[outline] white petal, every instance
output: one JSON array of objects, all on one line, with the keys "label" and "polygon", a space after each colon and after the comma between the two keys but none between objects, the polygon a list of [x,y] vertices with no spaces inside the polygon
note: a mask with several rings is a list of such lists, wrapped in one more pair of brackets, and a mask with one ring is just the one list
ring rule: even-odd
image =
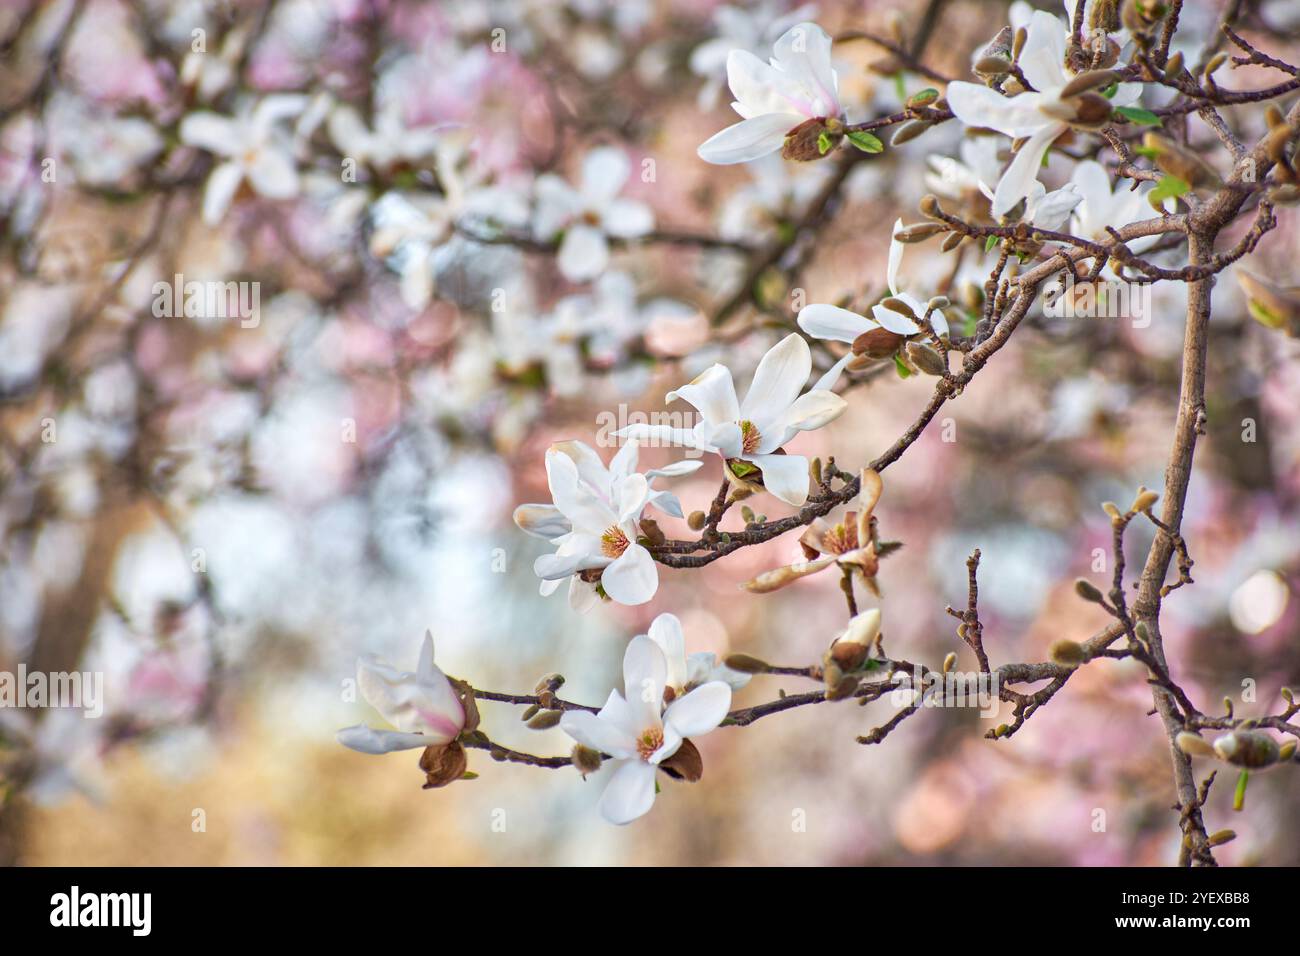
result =
[{"label": "white petal", "polygon": [[788,132],[805,120],[801,115],[789,113],[767,113],[743,121],[721,130],[698,147],[697,153],[701,159],[712,164],[727,165],[747,162],[782,149]]},{"label": "white petal", "polygon": [[645,505],[649,495],[649,483],[643,474],[633,474],[628,476],[620,482],[618,507],[620,523],[634,520],[638,518]]},{"label": "white petal", "polygon": [[1030,135],[1049,121],[1036,109],[1042,95],[1028,92],[1014,97],[1006,97],[983,85],[959,81],[949,84],[947,91],[948,104],[956,117],[969,127],[993,129],[1014,138]]},{"label": "white petal", "polygon": [[367,702],[398,730],[426,735],[428,744],[442,744],[455,739],[464,725],[464,709],[444,674],[430,663],[426,666],[431,669],[424,675],[398,670],[371,656],[358,660],[358,688]]},{"label": "white petal", "polygon": [[703,465],[702,460],[689,460],[683,459],[656,469],[652,469],[646,472],[647,477],[651,478],[660,477],[678,477],[693,473]]},{"label": "white petal", "polygon": [[1053,141],[1069,128],[1066,124],[1058,123],[1044,127],[1035,133],[1023,144],[997,186],[992,205],[992,215],[996,218],[1003,216],[1022,199],[1028,197],[1040,171],[1043,158]]},{"label": "white petal", "polygon": [[560,581],[583,570],[597,569],[606,567],[612,562],[598,552],[599,541],[589,536],[583,536],[590,546],[581,550],[562,552],[539,556],[534,563],[534,573],[544,580]]},{"label": "white petal", "polygon": [[661,715],[667,665],[662,649],[645,635],[639,635],[630,641],[626,650],[623,664],[624,696],[628,709],[626,716],[631,732],[638,733],[643,730],[661,727]]},{"label": "white petal", "polygon": [[855,358],[854,353],[850,351],[838,360],[814,383],[813,391],[831,390],[849,362]]},{"label": "white petal", "polygon": [[257,150],[247,169],[247,175],[252,186],[262,196],[273,199],[287,199],[296,196],[299,190],[298,173],[291,157],[286,153],[270,147],[266,147]]},{"label": "white petal", "polygon": [[601,224],[608,235],[623,238],[636,238],[645,235],[653,230],[655,221],[653,212],[647,204],[638,200],[623,198],[613,200],[606,204],[601,215]]},{"label": "white petal", "polygon": [[841,397],[827,390],[821,389],[814,389],[799,397],[789,408],[780,422],[778,428],[781,435],[780,444],[770,449],[759,449],[764,451],[774,450],[789,441],[796,432],[813,430],[822,427],[840,416],[847,407],[847,402]]},{"label": "white petal", "polygon": [[766,353],[761,359],[740,411],[740,418],[754,422],[761,429],[779,420],[807,383],[811,370],[811,353],[806,340],[796,333],[791,333]]},{"label": "white petal", "polygon": [[707,422],[718,424],[737,420],[739,416],[739,407],[730,370],[724,366],[715,363],[688,384],[668,393],[665,398],[666,404],[679,398],[685,400],[696,408]]},{"label": "white petal", "polygon": [[655,766],[640,760],[626,760],[621,763],[614,772],[602,795],[599,805],[599,811],[606,820],[616,825],[624,825],[642,816],[652,808],[655,797]]},{"label": "white petal", "polygon": [[653,425],[646,423],[639,423],[624,427],[615,432],[616,436],[645,445],[667,445],[693,448],[698,447],[696,436],[692,430],[663,425]]},{"label": "white petal", "polygon": [[584,224],[576,224],[569,227],[566,231],[557,256],[557,265],[564,277],[572,282],[583,282],[594,278],[602,273],[608,264],[609,256],[608,246],[604,233],[598,229]]},{"label": "white petal", "polygon": [[632,606],[643,604],[652,599],[657,590],[658,582],[656,565],[649,552],[642,546],[632,541],[621,555],[606,567],[602,573],[601,582],[606,594],[617,603]]},{"label": "white petal", "polygon": [[807,116],[838,116],[840,112],[837,94],[837,79],[831,65],[831,37],[815,23],[805,21],[794,25],[780,37],[774,46],[774,58],[778,67],[802,87],[808,97]]},{"label": "white petal", "polygon": [[607,469],[599,454],[590,446],[579,440],[567,440],[552,444],[551,448],[568,456],[576,465],[579,478],[600,495],[609,497],[612,485],[612,469]]},{"label": "white petal", "polygon": [[592,149],[584,158],[581,175],[581,194],[592,204],[603,204],[619,194],[630,173],[630,162],[623,150],[610,146]]},{"label": "white petal", "polygon": [[1026,78],[1036,91],[1045,92],[1063,86],[1067,81],[1064,70],[1065,40],[1067,29],[1057,17],[1043,11],[1035,11],[1032,15],[1028,27],[1026,43],[1019,62]]},{"label": "white petal", "polygon": [[223,217],[243,180],[243,169],[233,161],[217,165],[208,178],[203,196],[202,215],[205,222],[216,225]]},{"label": "white petal", "polygon": [[580,473],[574,460],[562,450],[553,447],[546,452],[546,468],[552,499],[559,510],[573,523],[575,528],[586,533],[601,533],[617,520],[611,508],[597,498],[595,492],[580,480]]},{"label": "white petal", "polygon": [[769,493],[793,506],[802,506],[807,498],[809,481],[808,460],[802,456],[769,454],[746,456],[747,460],[762,468],[764,486]]},{"label": "white petal", "polygon": [[877,323],[852,311],[828,304],[813,304],[804,307],[799,313],[797,320],[799,327],[814,338],[852,343],[858,336],[877,327]]},{"label": "white petal", "polygon": [[533,536],[550,540],[573,531],[571,524],[555,506],[544,504],[526,504],[516,507],[512,518],[520,529]]},{"label": "white petal", "polygon": [[904,251],[904,244],[896,238],[897,233],[903,228],[903,222],[900,217],[895,223],[891,232],[891,240],[887,268],[887,285],[892,295],[898,296],[899,283],[898,272]]},{"label": "white petal", "polygon": [[788,98],[782,95],[782,91],[792,87],[790,79],[770,64],[760,59],[748,50],[734,49],[727,55],[726,66],[729,86],[735,99],[732,106],[742,118],[749,119],[766,115],[782,113],[792,115],[793,121],[787,129],[791,128],[808,117],[797,113]]},{"label": "white petal", "polygon": [[187,115],[180,125],[179,132],[181,141],[189,145],[198,147],[221,156],[231,156],[243,147],[240,125],[228,118],[211,112],[200,112]]},{"label": "white petal", "polygon": [[688,676],[686,662],[684,636],[680,621],[676,616],[670,613],[664,613],[657,616],[650,625],[647,636],[659,646],[664,654],[667,666],[666,681],[668,685],[679,690],[687,684]]},{"label": "white petal", "polygon": [[[906,316],[880,305],[873,305],[872,314],[876,321],[882,328],[900,335],[914,335],[921,331],[920,326],[914,321]],[[904,298],[900,295],[894,297]]]},{"label": "white petal", "polygon": [[636,741],[624,730],[592,713],[585,711],[568,710],[564,712],[560,721],[560,729],[581,744],[613,757],[624,759],[636,756]]},{"label": "white petal", "polygon": [[339,743],[349,748],[362,753],[378,755],[396,751],[423,748],[437,743],[423,734],[374,729],[363,725],[357,725],[337,731],[336,738]]},{"label": "white petal", "polygon": [[[575,575],[570,578],[568,598],[570,608],[576,612],[585,614],[600,603],[600,597],[595,584],[586,582],[579,575]],[[557,586],[559,582],[554,582]]]},{"label": "white petal", "polygon": [[697,687],[671,704],[664,715],[665,724],[670,725],[684,738],[702,735],[716,729],[729,710],[731,701],[731,689],[726,683],[715,681]]}]

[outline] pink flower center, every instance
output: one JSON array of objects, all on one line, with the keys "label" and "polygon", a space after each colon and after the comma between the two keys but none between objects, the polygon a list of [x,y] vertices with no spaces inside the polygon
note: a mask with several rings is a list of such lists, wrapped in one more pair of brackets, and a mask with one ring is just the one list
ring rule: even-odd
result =
[{"label": "pink flower center", "polygon": [[614,559],[619,558],[626,550],[630,543],[628,538],[624,532],[616,526],[611,526],[601,535],[601,551],[604,556]]},{"label": "pink flower center", "polygon": [[664,735],[662,729],[656,728],[650,728],[643,731],[637,738],[637,751],[642,760],[649,761],[651,757],[663,744]]},{"label": "pink flower center", "polygon": [[751,454],[755,452],[759,445],[762,437],[759,431],[752,421],[744,420],[739,423],[741,432],[742,442],[742,452],[746,454]]}]

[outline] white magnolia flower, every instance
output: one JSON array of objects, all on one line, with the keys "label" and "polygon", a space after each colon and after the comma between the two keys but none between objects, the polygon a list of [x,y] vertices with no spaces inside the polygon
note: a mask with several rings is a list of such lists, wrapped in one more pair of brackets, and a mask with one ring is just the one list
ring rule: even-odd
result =
[{"label": "white magnolia flower", "polygon": [[201,148],[226,159],[214,168],[206,184],[203,202],[203,219],[213,225],[221,220],[242,183],[246,181],[258,194],[271,199],[288,199],[298,195],[299,179],[293,156],[293,139],[278,124],[283,120],[297,115],[307,104],[306,97],[290,94],[273,94],[265,97],[253,108],[229,117],[206,111],[188,114],[180,125],[180,138],[184,143]]},{"label": "white magnolia flower", "polygon": [[[1150,209],[1146,196],[1154,186],[1148,183],[1135,190],[1123,186],[1113,189],[1110,177],[1102,165],[1093,160],[1087,160],[1077,164],[1070,179],[1080,194],[1080,201],[1073,211],[1073,233],[1079,237],[1101,241],[1110,239],[1107,226],[1118,229],[1147,217]],[[1134,252],[1140,252],[1160,240],[1159,235],[1130,240],[1127,244]]]},{"label": "white magnolia flower", "polygon": [[[800,328],[814,338],[852,343],[864,333],[879,328],[905,336],[917,335],[923,331],[919,324],[906,316],[878,304],[872,307],[872,319],[830,304],[810,304],[801,310],[797,319]],[[928,304],[916,296],[900,289],[899,271],[906,245],[895,238],[891,238],[887,272],[887,283],[891,296],[905,302],[917,316],[924,316]],[[845,367],[855,355],[850,351],[826,372],[814,387],[818,389],[831,389]],[[946,336],[951,332],[943,312],[936,309],[929,318],[937,335]],[[892,227],[894,236],[904,225],[899,218]]]},{"label": "white magnolia flower", "polygon": [[401,671],[371,655],[360,658],[357,664],[357,683],[362,697],[397,730],[374,729],[360,724],[337,732],[337,741],[352,749],[369,755],[449,744],[459,736],[465,725],[466,717],[463,705],[445,675],[434,663],[434,647],[431,634],[426,631],[415,673]]},{"label": "white magnolia flower", "polygon": [[608,237],[629,239],[645,235],[654,229],[653,211],[643,202],[618,196],[631,172],[630,160],[623,151],[614,147],[600,147],[589,152],[583,162],[579,185],[576,190],[558,175],[545,174],[537,178],[534,230],[539,239],[549,240],[564,232],[556,262],[562,274],[572,282],[592,280],[604,271],[609,259]]},{"label": "white magnolia flower", "polygon": [[772,59],[767,64],[745,49],[732,50],[727,59],[728,83],[735,98],[732,107],[744,120],[717,133],[698,148],[700,158],[713,164],[731,164],[747,162],[782,148],[792,130],[810,120],[844,119],[838,96],[837,76],[831,65],[831,38],[815,23],[805,21],[793,26],[776,41]]},{"label": "white magnolia flower", "polygon": [[699,109],[711,109],[716,103],[727,74],[727,66],[730,53],[738,49],[753,53],[768,46],[790,27],[816,15],[817,7],[812,4],[805,4],[783,15],[784,0],[760,0],[747,8],[723,3],[712,12],[717,35],[693,49],[689,62],[692,72],[706,79],[697,99]]},{"label": "white magnolia flower", "polygon": [[[1067,28],[1060,19],[1042,11],[1035,11],[1029,21],[1027,40],[1019,64],[1033,89],[1009,98],[984,85],[958,81],[948,85],[947,96],[952,112],[967,126],[993,129],[1014,139],[1027,138],[998,183],[993,196],[992,215],[999,219],[1029,195],[1047,151],[1055,140],[1080,120],[1076,97],[1062,98],[1061,92],[1072,78],[1064,68]],[[1141,92],[1141,84],[1120,84],[1110,103],[1113,107],[1134,103]]]},{"label": "white magnolia flower", "polygon": [[927,165],[931,168],[923,177],[927,188],[937,195],[956,200],[965,200],[974,194],[981,194],[991,201],[994,186],[1001,176],[1003,162],[999,155],[1002,142],[995,136],[965,136],[959,147],[960,159],[934,154],[927,156]]},{"label": "white magnolia flower", "polygon": [[558,545],[556,554],[540,556],[533,566],[542,581],[540,592],[544,597],[554,592],[562,580],[570,578],[570,603],[576,610],[585,611],[597,602],[596,581],[609,598],[624,605],[639,605],[651,600],[658,588],[657,567],[648,550],[637,542],[638,523],[646,506],[651,505],[675,517],[682,517],[681,505],[672,493],[652,488],[654,477],[674,477],[691,473],[703,464],[698,461],[683,461],[642,474],[637,472],[638,442],[628,441],[606,467],[594,450],[578,440],[554,444],[546,453],[546,470],[554,504],[525,504],[515,509],[514,520],[522,530]]},{"label": "white magnolia flower", "polygon": [[751,675],[731,669],[720,663],[715,654],[708,652],[698,652],[686,656],[684,635],[680,620],[672,613],[664,613],[657,616],[649,627],[648,637],[658,645],[664,654],[667,666],[666,687],[672,690],[675,699],[707,683],[721,681],[734,691],[744,687],[750,682]]},{"label": "white magnolia flower", "polygon": [[400,108],[394,101],[389,101],[376,115],[373,130],[367,127],[358,111],[349,105],[336,106],[329,114],[328,129],[332,141],[345,158],[370,165],[382,171],[404,163],[413,163],[433,154],[439,145],[439,127],[410,127],[404,122]]},{"label": "white magnolia flower", "polygon": [[1071,213],[1084,200],[1075,182],[1066,183],[1061,189],[1048,192],[1043,185],[1035,180],[1026,199],[1025,215],[1024,219],[1037,228],[1056,232],[1065,224]]},{"label": "white magnolia flower", "polygon": [[612,757],[615,767],[598,804],[603,818],[616,825],[626,824],[650,811],[655,798],[657,767],[677,752],[685,739],[702,736],[716,728],[727,715],[731,700],[731,688],[719,680],[706,683],[671,701],[665,710],[664,701],[669,665],[659,644],[645,635],[633,638],[626,651],[624,661],[624,695],[612,690],[600,713],[571,710],[564,713],[559,726],[577,742]]},{"label": "white magnolia flower", "polygon": [[667,403],[681,397],[700,412],[701,419],[692,430],[663,425],[640,424],[628,426],[617,433],[634,440],[645,438],[716,453],[727,459],[740,459],[761,468],[765,489],[790,505],[800,506],[806,501],[809,481],[807,457],[777,453],[797,432],[817,429],[836,419],[846,407],[844,399],[821,387],[801,394],[813,367],[808,343],[794,332],[770,349],[759,363],[743,404],[738,400],[730,370],[717,363],[691,382],[667,394]]}]

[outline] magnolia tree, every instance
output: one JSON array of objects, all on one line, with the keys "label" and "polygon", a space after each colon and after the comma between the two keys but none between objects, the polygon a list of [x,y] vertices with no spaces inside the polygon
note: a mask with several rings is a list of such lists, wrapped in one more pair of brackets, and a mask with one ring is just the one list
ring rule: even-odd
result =
[{"label": "magnolia tree", "polygon": [[[1197,446],[1212,424],[1212,288],[1231,272],[1256,323],[1279,344],[1300,332],[1300,300],[1287,275],[1243,269],[1297,198],[1300,70],[1286,60],[1285,11],[1229,1],[1216,13],[1176,0],[1067,0],[1063,8],[928,3],[854,23],[843,11],[775,4],[721,8],[682,45],[650,4],[583,2],[553,8],[432,10],[400,2],[171,6],[142,2],[35,3],[5,16],[17,68],[6,91],[4,207],[7,271],[4,458],[7,589],[46,593],[6,621],[34,670],[70,670],[114,632],[137,637],[124,670],[135,688],[100,747],[214,716],[225,673],[259,667],[258,645],[228,643],[255,615],[207,577],[194,503],[223,489],[315,503],[353,494],[375,513],[437,472],[449,445],[525,451],[555,401],[637,397],[666,377],[665,406],[614,412],[542,450],[549,501],[513,503],[516,527],[534,538],[540,603],[563,587],[571,616],[614,605],[648,610],[605,700],[570,700],[564,674],[549,673],[528,693],[486,689],[492,674],[444,674],[427,633],[411,672],[365,655],[354,685],[388,726],[339,730],[338,743],[367,755],[416,750],[426,789],[487,775],[471,755],[600,781],[599,814],[612,825],[676,811],[655,801],[682,782],[708,787],[700,738],[815,705],[822,732],[875,746],[934,707],[978,707],[990,747],[1006,748],[1042,709],[1067,701],[1082,672],[1134,666],[1149,685],[1150,734],[1165,740],[1180,865],[1208,865],[1235,833],[1205,810],[1216,776],[1231,771],[1240,809],[1250,775],[1293,773],[1300,707],[1278,678],[1275,703],[1210,708],[1165,640],[1165,608],[1193,591],[1197,546],[1185,529]],[[891,509],[892,473],[1010,344],[1078,317],[1150,322],[1156,294],[1181,309],[1178,374],[1153,381],[1137,360],[1127,370],[1175,408],[1161,486],[1090,506],[1108,521],[1107,539],[1061,615],[1105,615],[1092,637],[1055,639],[1044,659],[1015,660],[1018,643],[981,608],[981,549],[943,573],[967,593],[958,606],[938,606],[956,626],[952,647],[926,660],[885,636],[896,629],[910,523]],[[704,652],[672,599],[715,562],[741,602],[779,603],[829,577],[842,617],[815,660]],[[141,620],[109,597],[107,617],[50,599],[51,525],[84,535],[65,547],[92,555],[72,577],[95,594],[142,510],[160,521],[194,565],[195,582]],[[705,131],[673,166],[740,167],[751,182],[718,206],[714,230],[665,226],[657,164],[667,160],[625,98],[686,89]],[[256,425],[294,408],[291,383],[327,377],[352,397],[339,439],[278,482],[282,436]],[[798,279],[853,201],[874,189],[908,213],[854,217],[852,234],[888,250],[883,269],[856,267],[853,292],[812,300]],[[52,720],[8,721],[9,778],[31,793],[77,777]],[[816,432],[923,381],[929,398],[882,452],[838,429],[831,452],[800,454]],[[89,203],[129,210],[95,270],[55,241]],[[572,750],[535,753],[493,739],[510,707],[535,731],[560,729]],[[914,196],[869,176],[934,141]],[[102,33],[119,39],[123,63],[108,83],[87,51]],[[688,254],[698,263],[695,290],[645,279]],[[158,655],[187,661],[153,710]],[[1278,575],[1233,600],[1277,604]],[[876,702],[892,714],[864,727],[855,706]],[[307,631],[330,626],[327,607],[290,625]],[[950,49],[973,22],[983,35],[968,48]],[[725,84],[733,99],[729,121],[713,105]],[[772,558],[777,538],[799,552]]]}]

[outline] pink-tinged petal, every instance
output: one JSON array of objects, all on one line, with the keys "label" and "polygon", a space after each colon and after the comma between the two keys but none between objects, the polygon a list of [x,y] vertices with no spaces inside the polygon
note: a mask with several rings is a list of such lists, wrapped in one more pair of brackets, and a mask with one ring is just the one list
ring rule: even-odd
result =
[{"label": "pink-tinged petal", "polygon": [[564,277],[572,282],[584,282],[599,276],[605,269],[609,260],[608,246],[604,233],[598,229],[584,224],[576,224],[569,227],[566,231],[557,256],[557,265]]},{"label": "pink-tinged petal", "polygon": [[374,755],[379,755],[397,751],[428,747],[438,742],[422,734],[373,729],[364,725],[357,725],[337,731],[336,738],[339,743],[358,752]]},{"label": "pink-tinged petal", "polygon": [[680,398],[695,407],[707,422],[718,424],[736,421],[739,417],[739,406],[730,370],[718,363],[707,369],[688,384],[667,393],[664,402],[668,403]]},{"label": "pink-tinged petal", "polygon": [[631,168],[629,159],[624,151],[616,147],[607,146],[593,149],[587,154],[582,163],[581,180],[581,193],[590,203],[602,205],[617,196],[629,177]]},{"label": "pink-tinged petal", "polygon": [[513,514],[513,520],[520,529],[533,536],[549,540],[572,532],[572,525],[555,506],[544,504],[524,504],[517,507]]},{"label": "pink-tinged petal", "polygon": [[761,429],[779,420],[807,383],[812,367],[811,353],[807,341],[796,333],[791,333],[770,349],[761,359],[740,411],[740,418],[754,422]]},{"label": "pink-tinged petal", "polygon": [[716,729],[726,715],[731,705],[731,687],[720,681],[714,681],[700,686],[674,701],[664,714],[665,726],[671,726],[684,738],[697,737]]},{"label": "pink-tinged petal", "polygon": [[1058,123],[1044,127],[1032,135],[1020,148],[996,188],[992,206],[992,215],[997,218],[1005,215],[1021,200],[1029,196],[1035,183],[1044,157],[1053,141],[1069,128],[1064,123]]},{"label": "pink-tinged petal", "polygon": [[[747,119],[778,113],[793,114],[794,110],[788,99],[781,95],[781,91],[791,85],[790,80],[774,67],[746,50],[734,49],[727,55],[726,64],[729,87],[735,99],[732,106],[742,118]],[[804,119],[804,115],[795,115],[791,128]]]},{"label": "pink-tinged petal", "polygon": [[444,674],[429,662],[423,675],[398,670],[372,656],[358,660],[358,688],[365,700],[391,724],[402,732],[426,734],[428,744],[448,743],[457,736],[464,724],[464,709]]},{"label": "pink-tinged petal", "polygon": [[601,582],[606,594],[615,602],[630,606],[644,604],[653,598],[657,590],[658,582],[656,565],[649,552],[642,546],[634,542],[629,544],[622,554],[602,571]]},{"label": "pink-tinged petal", "polygon": [[604,791],[599,804],[599,812],[609,822],[616,825],[624,825],[646,814],[654,804],[656,766],[639,760],[627,760],[618,765]]},{"label": "pink-tinged petal", "polygon": [[746,456],[746,460],[751,461],[762,469],[764,486],[767,491],[788,504],[800,507],[806,502],[809,482],[808,461],[804,456],[767,454],[763,455]]},{"label": "pink-tinged petal", "polygon": [[840,110],[837,93],[837,78],[831,66],[831,37],[815,23],[805,21],[794,25],[779,38],[774,46],[774,59],[783,72],[807,92],[809,116],[839,116]]},{"label": "pink-tinged petal", "polygon": [[626,718],[635,735],[646,729],[660,728],[663,696],[667,672],[667,663],[662,649],[645,635],[632,638],[626,649],[623,666],[624,686],[624,696],[628,709]]},{"label": "pink-tinged petal", "polygon": [[208,224],[215,225],[222,219],[243,180],[243,170],[239,165],[233,162],[219,164],[210,174],[205,187],[202,206],[202,218]]},{"label": "pink-tinged petal", "polygon": [[877,323],[852,311],[828,304],[813,304],[804,307],[799,313],[797,320],[799,327],[814,338],[852,343],[858,336],[877,327]]},{"label": "pink-tinged petal", "polygon": [[659,646],[663,652],[667,666],[666,683],[679,690],[685,686],[688,678],[687,674],[684,636],[680,621],[676,616],[670,613],[664,613],[657,616],[649,627],[647,636]]},{"label": "pink-tinged petal", "polygon": [[968,127],[992,129],[1014,138],[1030,135],[1049,121],[1037,108],[1042,96],[1035,93],[1021,94],[1015,97],[1007,97],[983,85],[959,81],[949,84],[947,94],[950,107],[957,118]]},{"label": "pink-tinged petal", "polygon": [[563,713],[560,723],[560,729],[582,745],[619,759],[636,758],[636,740],[622,729],[592,713],[585,711],[570,710]]},{"label": "pink-tinged petal", "polygon": [[802,122],[804,117],[791,113],[768,113],[744,120],[722,130],[704,142],[697,150],[699,157],[706,162],[721,165],[728,165],[748,162],[781,149],[788,133]]},{"label": "pink-tinged petal", "polygon": [[623,198],[612,200],[606,204],[601,214],[601,225],[608,235],[620,238],[631,239],[646,235],[654,229],[654,213],[648,205],[638,200]]}]

